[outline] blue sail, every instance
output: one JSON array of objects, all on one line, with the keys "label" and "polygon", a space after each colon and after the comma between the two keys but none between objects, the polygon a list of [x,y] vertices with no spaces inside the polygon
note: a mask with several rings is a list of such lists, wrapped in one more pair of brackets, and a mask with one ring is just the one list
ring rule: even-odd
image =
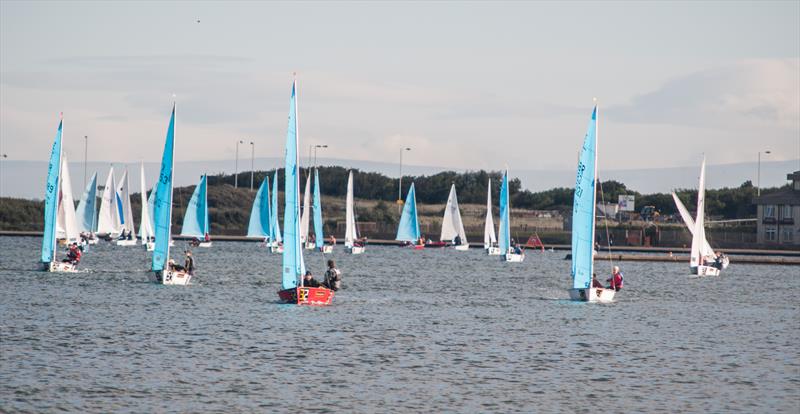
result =
[{"label": "blue sail", "polygon": [[155,245],[152,257],[152,270],[156,272],[163,270],[169,257],[169,245],[171,237],[171,226],[173,187],[174,130],[175,122],[175,107],[173,106],[172,112],[166,136],[159,177],[155,190],[155,194],[153,213]]},{"label": "blue sail", "polygon": [[319,180],[318,171],[316,168],[314,171],[313,206],[313,213],[314,229],[316,242],[316,246],[320,248],[324,245],[324,240],[322,216],[321,201]]},{"label": "blue sail", "polygon": [[573,204],[572,233],[572,267],[571,272],[573,279],[573,288],[577,289],[590,287],[593,271],[593,248],[595,220],[594,216],[596,195],[595,188],[596,177],[597,109],[596,106],[593,111],[591,120],[588,126],[578,164]]},{"label": "blue sail", "polygon": [[208,232],[207,192],[207,182],[206,175],[203,175],[199,183],[195,188],[191,198],[187,206],[181,232],[181,236],[188,236],[203,239]]},{"label": "blue sail", "polygon": [[115,191],[115,197],[118,210],[118,215],[120,222],[121,226],[125,224],[125,216],[123,206],[123,202],[121,197],[118,191]]},{"label": "blue sail", "polygon": [[250,219],[248,227],[247,237],[257,237],[262,238],[270,236],[270,217],[271,219],[270,208],[269,177],[267,175],[262,182],[255,197],[251,211]]},{"label": "blue sail", "polygon": [[299,278],[306,272],[302,254],[303,252],[300,239],[300,213],[299,164],[296,105],[296,83],[293,82],[289,114],[285,153],[285,199],[284,222],[284,244],[282,272],[282,289],[289,289],[297,287]]},{"label": "blue sail", "polygon": [[48,169],[48,174],[46,184],[44,218],[44,231],[43,235],[41,261],[44,263],[49,263],[55,260],[56,234],[56,225],[58,201],[60,188],[59,184],[62,150],[62,135],[63,119],[59,124],[51,152]]},{"label": "blue sail", "polygon": [[95,172],[87,185],[76,210],[76,215],[78,222],[79,231],[84,232],[90,232],[94,231],[96,214],[97,182],[97,173]]},{"label": "blue sail", "polygon": [[500,221],[498,239],[500,251],[504,254],[508,253],[510,246],[511,248],[510,238],[511,240],[510,231],[510,210],[509,199],[508,176],[508,171],[506,171],[503,176],[501,187],[499,204],[500,206]]},{"label": "blue sail", "polygon": [[397,232],[396,240],[403,241],[415,242],[420,239],[421,233],[420,235],[419,225],[417,217],[417,212],[415,196],[415,187],[413,182],[411,185],[405,202]]},{"label": "blue sail", "polygon": [[278,209],[278,171],[277,168],[273,177],[272,198],[272,207],[270,211],[271,216],[270,225],[270,240],[280,242],[282,239],[279,222]]}]

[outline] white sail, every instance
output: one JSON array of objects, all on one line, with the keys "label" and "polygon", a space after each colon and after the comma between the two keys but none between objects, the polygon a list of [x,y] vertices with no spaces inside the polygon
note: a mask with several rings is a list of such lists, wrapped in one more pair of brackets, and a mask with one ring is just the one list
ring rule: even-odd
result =
[{"label": "white sail", "polygon": [[455,186],[456,185],[452,184],[444,214],[442,225],[440,240],[443,241],[453,241],[459,235],[461,239],[461,244],[467,244],[466,235],[460,213]]},{"label": "white sail", "polygon": [[119,234],[121,226],[116,197],[116,186],[113,167],[111,167],[108,177],[106,181],[101,201],[100,212],[99,210],[97,234]]},{"label": "white sail", "polygon": [[59,238],[63,238],[70,242],[74,242],[78,240],[80,234],[75,213],[75,206],[72,193],[71,182],[68,166],[67,156],[64,154],[62,157],[61,173],[59,183],[60,189],[59,193],[58,206],[56,225],[56,232]]},{"label": "white sail", "polygon": [[706,251],[705,245],[707,245],[704,226],[705,172],[705,157],[703,157],[700,174],[698,189],[697,209],[692,242],[690,260],[690,267],[696,267],[702,263],[703,259],[713,255],[713,251]]},{"label": "white sail", "polygon": [[135,227],[130,199],[129,182],[129,177],[127,167],[121,179],[121,185],[118,194],[122,201],[122,209],[123,215],[122,220],[124,223],[122,227],[133,236],[130,237],[135,238]]},{"label": "white sail", "polygon": [[[694,235],[695,227],[695,220],[691,216],[689,212],[685,206],[678,197],[675,192],[671,192],[672,195],[677,208],[690,234]],[[703,251],[713,253],[713,250],[707,240],[704,240]]]},{"label": "white sail", "polygon": [[353,185],[353,176],[352,171],[349,174],[347,185],[346,206],[346,230],[344,243],[345,247],[352,248],[355,242],[358,238],[358,234],[356,226],[354,208]]},{"label": "white sail", "polygon": [[300,229],[300,239],[301,243],[305,243],[307,241],[308,237],[310,218],[311,209],[310,204],[310,192],[311,176],[309,172],[304,192],[303,209],[301,214]]},{"label": "white sail", "polygon": [[492,206],[491,183],[491,177],[488,182],[487,199],[487,209],[485,222],[484,241],[484,247],[486,250],[497,243],[494,226],[492,212]]},{"label": "white sail", "polygon": [[147,195],[144,168],[142,162],[140,170],[140,184],[141,206],[141,212],[140,235],[142,244],[145,244],[148,240],[154,236],[152,225],[152,221],[150,217],[150,208]]}]

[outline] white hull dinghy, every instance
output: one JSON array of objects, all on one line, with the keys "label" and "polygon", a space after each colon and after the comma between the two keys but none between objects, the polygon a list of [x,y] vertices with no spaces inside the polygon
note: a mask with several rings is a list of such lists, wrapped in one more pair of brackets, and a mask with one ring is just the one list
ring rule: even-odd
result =
[{"label": "white hull dinghy", "polygon": [[125,240],[117,240],[115,241],[115,245],[120,246],[134,246],[137,244],[137,240],[133,239],[127,239]]},{"label": "white hull dinghy", "polygon": [[693,275],[702,276],[720,276],[720,269],[716,268],[717,267],[702,265],[691,268]]},{"label": "white hull dinghy", "polygon": [[321,249],[322,253],[327,254],[331,254],[333,251],[333,246],[331,245],[323,245]]},{"label": "white hull dinghy", "polygon": [[518,254],[509,252],[505,254],[505,261],[508,262],[523,262],[525,257],[524,253],[522,254]]},{"label": "white hull dinghy", "polygon": [[68,262],[50,262],[47,271],[54,273],[74,273],[78,272],[76,265]]},{"label": "white hull dinghy", "polygon": [[467,244],[462,244],[460,245],[455,245],[454,248],[455,250],[460,251],[468,251],[469,249],[469,245]]},{"label": "white hull dinghy", "polygon": [[207,248],[213,247],[212,246],[213,241],[210,241],[206,242],[200,242],[198,245],[198,247]]},{"label": "white hull dinghy", "polygon": [[174,270],[166,270],[159,272],[153,273],[153,277],[151,281],[165,285],[189,285],[192,275],[188,273]]},{"label": "white hull dinghy", "polygon": [[[720,276],[720,269],[725,269],[729,264],[729,259],[727,256],[719,258],[706,239],[704,224],[705,186],[705,167],[706,161],[704,156],[702,161],[698,187],[697,210],[695,220],[692,219],[685,207],[674,192],[672,194],[682,218],[692,234],[692,241],[690,257],[690,270],[691,274],[699,276]],[[708,265],[711,263],[717,264],[715,265]]]},{"label": "white hull dinghy", "polygon": [[570,299],[574,301],[593,302],[612,302],[616,292],[614,289],[606,288],[583,288],[579,289],[569,289]]},{"label": "white hull dinghy", "polygon": [[499,247],[495,246],[491,246],[491,247],[486,248],[487,255],[494,256],[498,256],[502,254],[502,253]]},{"label": "white hull dinghy", "polygon": [[353,246],[346,249],[352,254],[355,255],[364,253],[365,249],[363,246]]}]

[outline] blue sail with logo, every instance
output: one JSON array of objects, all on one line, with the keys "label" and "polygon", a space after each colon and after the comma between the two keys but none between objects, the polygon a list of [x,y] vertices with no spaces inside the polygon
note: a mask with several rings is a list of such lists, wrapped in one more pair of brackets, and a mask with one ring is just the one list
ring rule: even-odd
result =
[{"label": "blue sail with logo", "polygon": [[158,181],[155,190],[153,214],[155,245],[152,257],[152,271],[158,272],[163,270],[169,257],[169,245],[171,237],[171,228],[173,185],[174,128],[175,124],[175,107],[173,106],[172,112],[166,136],[164,149]]},{"label": "blue sail with logo", "polygon": [[499,203],[500,207],[500,219],[498,239],[499,247],[500,251],[504,254],[508,253],[510,246],[511,248],[510,237],[510,213],[509,198],[508,175],[508,171],[506,171],[503,176],[502,180]]},{"label": "blue sail with logo", "polygon": [[56,238],[56,224],[60,186],[60,174],[62,150],[63,119],[59,124],[52,148],[49,162],[44,201],[45,201],[44,216],[44,230],[42,244],[41,260],[44,264],[53,262],[55,258]]},{"label": "blue sail with logo", "polygon": [[397,233],[396,240],[403,241],[415,242],[419,240],[421,235],[419,228],[415,195],[415,185],[412,183],[405,201]]},{"label": "blue sail with logo", "polygon": [[281,232],[280,228],[278,210],[278,171],[277,168],[273,177],[272,194],[272,207],[270,211],[271,216],[270,223],[270,238],[276,242],[281,242],[282,240]]},{"label": "blue sail with logo", "polygon": [[269,179],[266,175],[259,188],[253,203],[248,228],[247,237],[257,237],[261,238],[270,237],[270,218],[271,220],[270,207]]},{"label": "blue sail with logo", "polygon": [[282,259],[282,289],[290,289],[296,287],[300,278],[305,272],[305,266],[303,258],[303,251],[300,239],[300,201],[299,178],[299,158],[297,128],[296,97],[296,83],[293,82],[291,95],[285,152],[285,199],[283,244],[284,248]]},{"label": "blue sail with logo", "polygon": [[76,210],[76,215],[78,222],[79,231],[84,232],[93,232],[96,226],[97,208],[96,210],[97,188],[97,173],[95,172],[86,187],[82,195]]},{"label": "blue sail with logo", "polygon": [[597,138],[596,130],[597,124],[597,110],[595,106],[589,123],[580,155],[577,171],[573,203],[572,236],[572,267],[571,272],[573,279],[573,288],[580,289],[590,287],[593,271],[593,259],[595,220],[595,211],[596,193],[595,189],[597,156],[596,152]]},{"label": "blue sail with logo", "polygon": [[314,171],[313,206],[313,213],[314,229],[316,242],[316,246],[321,249],[324,244],[324,240],[322,216],[321,201],[320,189],[318,171],[316,168]]},{"label": "blue sail with logo", "polygon": [[181,233],[182,236],[194,237],[202,240],[208,232],[207,186],[207,176],[203,175],[195,188],[186,210]]}]

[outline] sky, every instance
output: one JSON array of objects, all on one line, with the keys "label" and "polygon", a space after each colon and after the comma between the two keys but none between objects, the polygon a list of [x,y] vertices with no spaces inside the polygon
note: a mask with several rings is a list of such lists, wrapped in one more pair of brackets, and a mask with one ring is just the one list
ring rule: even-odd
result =
[{"label": "sky", "polygon": [[769,161],[800,160],[800,2],[240,2],[28,2],[4,0],[0,2],[0,151],[11,160],[46,161],[61,111],[64,117],[65,150],[71,161],[83,160],[84,136],[88,136],[90,161],[159,162],[172,101],[177,103],[176,162],[233,159],[239,139],[241,153],[249,155],[251,141],[257,157],[282,157],[293,72],[298,79],[300,147],[325,144],[319,155],[329,158],[394,163],[405,146],[404,163],[459,169],[573,170],[594,102],[599,104],[599,169],[698,167],[704,152],[710,165],[753,162],[761,150]]}]

